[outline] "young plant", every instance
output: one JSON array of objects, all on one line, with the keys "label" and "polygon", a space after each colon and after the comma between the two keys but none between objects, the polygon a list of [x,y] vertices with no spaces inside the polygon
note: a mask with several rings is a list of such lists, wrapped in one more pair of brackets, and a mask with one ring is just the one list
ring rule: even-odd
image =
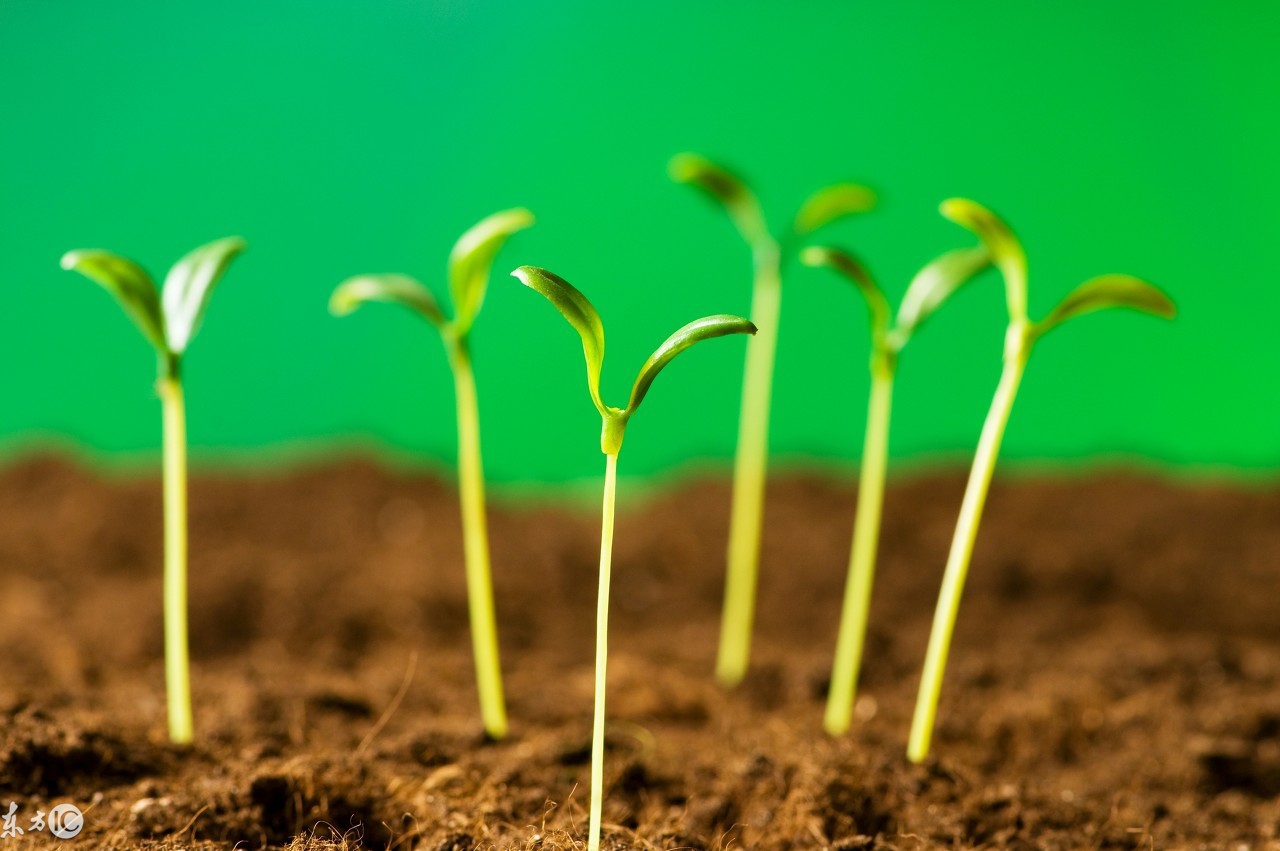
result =
[{"label": "young plant", "polygon": [[849,183],[831,185],[816,192],[802,206],[787,232],[779,235],[770,232],[757,199],[744,182],[724,168],[700,156],[686,152],[672,159],[669,169],[673,180],[693,185],[720,203],[750,248],[755,272],[750,315],[760,330],[748,345],[739,421],[727,557],[726,586],[716,673],[721,683],[729,687],[742,681],[748,668],[757,583],[768,447],[768,422],[784,270],[800,249],[800,240],[839,218],[870,210],[875,204],[874,192],[863,186]]},{"label": "young plant", "polygon": [[164,562],[163,591],[165,663],[170,741],[183,745],[193,740],[187,625],[187,543],[185,407],[181,374],[182,358],[201,321],[214,287],[232,260],[247,247],[237,236],[214,241],[189,253],[170,269],[160,291],[146,271],[126,258],[102,250],[78,250],[67,253],[61,260],[62,268],[79,272],[110,291],[159,355],[157,389],[162,402],[163,431]]},{"label": "young plant", "polygon": [[449,320],[428,288],[408,276],[398,274],[360,275],[343,282],[332,295],[329,308],[336,315],[347,315],[363,303],[378,301],[399,304],[422,317],[439,331],[451,365],[455,386],[458,445],[458,471],[467,587],[475,669],[483,725],[490,739],[503,739],[509,730],[505,707],[493,597],[476,390],[470,352],[470,332],[485,295],[494,258],[509,236],[534,224],[533,216],[525,209],[513,209],[491,215],[470,228],[456,241],[449,258],[449,275],[454,314]]},{"label": "young plant", "polygon": [[946,661],[980,519],[1011,409],[1032,348],[1045,334],[1074,317],[1106,308],[1128,308],[1171,319],[1176,309],[1167,296],[1151,284],[1126,275],[1112,274],[1095,277],[1073,290],[1042,321],[1031,321],[1027,314],[1027,265],[1024,250],[1011,229],[995,214],[975,202],[963,199],[952,199],[942,203],[941,214],[978,235],[1004,278],[1009,321],[1005,338],[1003,370],[979,439],[946,566],[926,654],[908,745],[908,757],[914,762],[923,762],[929,751]]},{"label": "young plant", "polygon": [[546,297],[580,335],[586,362],[588,391],[602,418],[601,449],[606,457],[598,592],[589,832],[589,851],[598,851],[601,837],[608,613],[616,483],[616,466],[627,424],[638,408],[657,374],[678,355],[696,343],[711,338],[740,333],[755,334],[756,328],[750,321],[736,316],[716,315],[696,320],[676,331],[653,353],[640,369],[625,409],[609,406],[602,399],[599,386],[604,354],[604,330],[600,317],[586,297],[565,280],[546,270],[531,266],[523,266],[511,273],[523,283]]},{"label": "young plant", "polygon": [[825,729],[832,735],[841,735],[849,729],[862,656],[875,564],[886,472],[891,403],[900,352],[923,323],[962,285],[991,264],[986,247],[964,248],[945,253],[926,265],[910,282],[894,322],[887,299],[868,271],[853,256],[839,249],[815,246],[803,250],[800,261],[809,266],[827,266],[850,280],[863,296],[869,309],[871,329],[870,391],[851,554],[824,721]]}]

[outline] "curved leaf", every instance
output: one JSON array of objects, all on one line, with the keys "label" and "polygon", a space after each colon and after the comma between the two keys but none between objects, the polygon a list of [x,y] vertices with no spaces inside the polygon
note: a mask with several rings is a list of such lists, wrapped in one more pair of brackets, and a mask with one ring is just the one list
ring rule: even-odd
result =
[{"label": "curved leaf", "polygon": [[682,153],[673,157],[669,164],[669,173],[673,181],[696,186],[723,205],[735,225],[744,238],[753,248],[772,242],[758,200],[742,180],[726,169],[706,158],[692,153]]},{"label": "curved leaf", "polygon": [[955,291],[991,265],[991,255],[986,245],[949,251],[936,258],[921,269],[910,283],[898,310],[897,328],[904,339],[913,334]]},{"label": "curved leaf", "polygon": [[839,218],[854,214],[866,212],[874,208],[877,199],[874,191],[862,185],[851,183],[843,183],[829,186],[819,190],[808,198],[802,206],[795,219],[794,228],[799,235],[808,234]]},{"label": "curved leaf", "polygon": [[1027,269],[1025,253],[1019,241],[1007,224],[989,209],[971,200],[954,197],[943,202],[940,209],[943,216],[975,233],[989,250],[993,262],[1000,270],[1005,280],[1006,296],[1011,321],[1025,320],[1027,315]]},{"label": "curved leaf", "polygon": [[1108,274],[1091,279],[1078,287],[1062,300],[1047,317],[1034,327],[1038,336],[1072,318],[1101,309],[1114,308],[1128,308],[1170,319],[1176,314],[1175,305],[1162,291],[1150,284],[1135,277],[1119,274]]},{"label": "curved leaf", "polygon": [[373,274],[352,277],[341,283],[335,290],[330,298],[329,309],[336,316],[347,315],[363,304],[376,301],[397,304],[417,314],[439,328],[443,328],[447,322],[434,297],[426,287],[411,277],[400,274]]},{"label": "curved leaf", "polygon": [[492,263],[497,253],[512,234],[529,227],[534,223],[534,216],[526,209],[515,208],[490,215],[466,231],[454,245],[449,258],[450,287],[454,306],[454,323],[458,335],[466,335],[481,307],[487,288]]},{"label": "curved leaf", "polygon": [[63,269],[77,271],[107,289],[116,299],[143,334],[157,350],[167,353],[169,349],[166,341],[163,316],[156,287],[148,273],[131,260],[102,250],[76,250],[63,255],[60,265]]},{"label": "curved leaf", "polygon": [[800,256],[801,262],[810,267],[826,267],[835,271],[854,283],[866,301],[870,313],[873,336],[888,332],[890,321],[890,309],[887,299],[866,268],[851,254],[836,248],[821,246],[812,246],[803,250]]},{"label": "curved leaf", "polygon": [[549,300],[579,334],[581,338],[586,362],[588,386],[592,400],[602,415],[609,416],[610,410],[600,397],[599,386],[604,354],[604,333],[602,323],[597,312],[583,294],[565,280],[545,269],[525,265],[510,273],[524,284],[540,293]]},{"label": "curved leaf", "polygon": [[696,320],[682,327],[668,338],[649,358],[640,370],[632,390],[629,403],[625,411],[627,415],[634,413],[648,391],[656,375],[679,354],[700,341],[732,334],[744,333],[754,335],[757,327],[747,319],[730,315],[713,315]]},{"label": "curved leaf", "polygon": [[223,274],[230,262],[246,248],[246,242],[238,237],[229,237],[212,242],[193,250],[172,267],[165,279],[162,294],[162,305],[165,318],[169,348],[176,354],[182,354],[199,326],[214,286]]}]

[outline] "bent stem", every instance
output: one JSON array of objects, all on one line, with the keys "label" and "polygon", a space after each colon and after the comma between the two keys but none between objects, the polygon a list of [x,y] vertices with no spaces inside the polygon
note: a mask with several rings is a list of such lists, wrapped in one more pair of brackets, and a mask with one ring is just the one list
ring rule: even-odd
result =
[{"label": "bent stem", "polygon": [[601,839],[604,746],[605,742],[605,699],[607,652],[608,610],[611,569],[611,554],[614,525],[617,452],[607,454],[602,511],[602,523],[596,633],[596,650],[591,775],[591,797],[589,831],[589,851],[598,851]]},{"label": "bent stem", "polygon": [[825,730],[832,735],[841,735],[849,729],[863,651],[874,572],[886,474],[889,424],[895,372],[892,366],[878,362],[873,366],[852,547],[824,721]]},{"label": "bent stem", "polygon": [[163,428],[164,571],[163,583],[166,681],[170,740],[177,744],[187,744],[193,741],[193,725],[189,675],[187,618],[186,439],[184,398],[180,379],[171,375],[160,379],[158,387],[162,402]]},{"label": "bent stem", "polygon": [[908,758],[915,763],[923,762],[929,751],[950,643],[982,513],[1005,429],[1026,364],[1029,348],[1023,324],[1010,326],[1003,371],[982,431],[964,496],[945,570],[929,641],[908,744]]},{"label": "bent stem", "polygon": [[773,371],[779,323],[781,291],[780,257],[776,246],[756,253],[751,317],[759,331],[748,343],[735,462],[727,562],[726,586],[716,672],[718,680],[725,686],[736,686],[745,676],[748,666],[757,583],[768,446],[768,429]]},{"label": "bent stem", "polygon": [[487,735],[494,740],[505,738],[508,728],[503,690],[492,585],[485,505],[484,481],[479,432],[479,417],[475,381],[468,350],[464,341],[450,346],[450,359],[455,381],[459,455],[459,482],[468,602],[478,694],[483,724]]}]

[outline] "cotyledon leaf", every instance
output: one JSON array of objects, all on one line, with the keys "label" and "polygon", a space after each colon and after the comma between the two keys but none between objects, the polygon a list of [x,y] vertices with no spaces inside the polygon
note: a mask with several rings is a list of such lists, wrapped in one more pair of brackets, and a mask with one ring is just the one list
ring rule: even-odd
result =
[{"label": "cotyledon leaf", "polygon": [[992,261],[1000,270],[1005,280],[1007,303],[1011,321],[1025,321],[1027,317],[1027,267],[1025,253],[1021,244],[1009,226],[996,214],[979,203],[964,198],[952,198],[943,202],[940,208],[942,215],[978,235],[991,254]]},{"label": "cotyledon leaf", "polygon": [[882,334],[888,331],[891,319],[888,301],[863,264],[848,252],[835,248],[823,246],[812,246],[803,250],[800,256],[801,262],[812,267],[829,267],[854,283],[866,301],[871,317],[871,325],[874,332]]},{"label": "cotyledon leaf", "polygon": [[515,208],[490,215],[466,231],[454,245],[449,258],[450,287],[454,306],[454,324],[456,333],[463,336],[469,330],[483,302],[494,258],[508,238],[515,233],[534,224],[534,216],[527,209]]},{"label": "cotyledon leaf", "polygon": [[543,295],[554,305],[581,337],[586,364],[588,387],[593,402],[602,415],[609,416],[612,412],[601,398],[599,389],[604,353],[604,331],[599,315],[586,297],[563,278],[545,269],[526,265],[516,269],[511,274],[527,286]]},{"label": "cotyledon leaf", "polygon": [[1064,298],[1045,319],[1035,324],[1035,333],[1039,336],[1072,318],[1098,310],[1112,308],[1127,308],[1170,319],[1176,314],[1175,305],[1163,292],[1153,285],[1135,277],[1119,274],[1107,274],[1092,279],[1082,284]]},{"label": "cotyledon leaf", "polygon": [[400,305],[419,315],[439,328],[443,328],[447,322],[435,298],[425,286],[410,276],[394,274],[369,274],[352,277],[340,284],[332,294],[329,305],[331,313],[340,316],[348,314],[364,303],[377,301]]},{"label": "cotyledon leaf", "polygon": [[794,228],[797,234],[806,235],[839,218],[872,210],[876,203],[876,196],[874,191],[862,185],[851,183],[841,183],[822,188],[809,197],[800,208],[794,223]]},{"label": "cotyledon leaf", "polygon": [[715,199],[724,207],[737,228],[749,245],[755,247],[772,242],[758,200],[742,180],[723,167],[700,155],[692,153],[682,153],[673,157],[669,164],[669,174],[674,181],[696,186]]},{"label": "cotyledon leaf", "polygon": [[247,248],[245,241],[238,237],[229,237],[212,242],[193,250],[172,267],[165,279],[162,294],[162,304],[169,349],[175,354],[182,355],[199,326],[213,289],[232,260]]},{"label": "cotyledon leaf", "polygon": [[634,384],[628,404],[625,410],[628,415],[634,413],[645,396],[658,373],[678,355],[698,342],[732,334],[755,334],[757,330],[755,325],[745,318],[721,314],[701,318],[683,326],[658,347],[641,368]]},{"label": "cotyledon leaf", "polygon": [[962,286],[991,265],[991,253],[985,245],[948,251],[924,266],[911,281],[900,305],[897,320],[897,328],[904,338],[909,337],[952,295]]},{"label": "cotyledon leaf", "polygon": [[93,249],[69,251],[61,259],[61,268],[76,271],[104,287],[111,293],[147,339],[160,352],[167,353],[169,349],[165,334],[164,320],[156,287],[148,273],[132,261],[110,252]]}]

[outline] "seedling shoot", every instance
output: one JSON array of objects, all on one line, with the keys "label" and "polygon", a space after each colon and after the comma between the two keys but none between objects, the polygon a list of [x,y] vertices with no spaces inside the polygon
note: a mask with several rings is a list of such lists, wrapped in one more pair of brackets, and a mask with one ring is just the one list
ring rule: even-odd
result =
[{"label": "seedling shoot", "polygon": [[131,260],[102,250],[76,250],[63,255],[61,267],[77,271],[109,290],[158,353],[158,393],[162,402],[163,434],[164,561],[163,594],[165,663],[169,735],[174,744],[188,744],[194,739],[190,685],[187,616],[187,531],[185,406],[181,373],[182,357],[199,326],[214,287],[232,260],[246,248],[243,239],[232,237],[215,241],[192,251],[171,268],[159,290],[147,272]]},{"label": "seedling shoot", "polygon": [[753,262],[753,291],[750,315],[760,330],[748,344],[734,470],[724,606],[716,674],[721,683],[730,687],[740,682],[748,670],[757,581],[768,449],[768,423],[784,269],[799,250],[799,241],[832,221],[873,208],[875,194],[864,186],[848,183],[831,185],[816,192],[802,206],[788,231],[779,237],[770,232],[757,199],[744,182],[724,168],[703,157],[686,152],[672,159],[669,169],[673,180],[695,186],[720,203],[750,248]]},{"label": "seedling shoot", "polygon": [[928,645],[908,745],[908,758],[919,763],[928,755],[949,647],[984,505],[1010,412],[1032,348],[1045,334],[1074,317],[1106,308],[1128,308],[1172,319],[1176,308],[1166,295],[1150,284],[1127,275],[1111,274],[1095,277],[1073,290],[1042,321],[1031,321],[1027,314],[1027,266],[1024,250],[1011,229],[995,214],[975,202],[963,199],[950,199],[941,206],[942,215],[978,234],[1004,279],[1009,320],[1005,340],[1003,370],[979,440],[949,554]]},{"label": "seedling shoot", "polygon": [[827,266],[850,280],[867,302],[871,325],[870,391],[851,554],[824,721],[825,729],[832,735],[844,734],[850,726],[862,656],[874,574],[886,472],[891,405],[899,354],[917,330],[959,288],[990,264],[989,253],[982,246],[948,251],[924,267],[910,283],[894,321],[886,297],[865,267],[850,254],[831,247],[809,247],[802,252],[801,261],[808,266]]},{"label": "seedling shoot", "polygon": [[601,836],[608,614],[616,485],[616,465],[628,422],[643,400],[657,374],[679,354],[700,341],[731,334],[755,334],[757,329],[750,321],[736,316],[716,315],[696,320],[676,331],[645,362],[636,378],[626,408],[608,406],[601,397],[599,386],[604,356],[604,329],[599,315],[585,296],[565,280],[547,270],[523,265],[512,273],[524,284],[542,294],[555,306],[581,337],[586,362],[588,391],[602,418],[601,450],[606,455],[596,627],[596,647],[589,830],[589,851],[599,851]]},{"label": "seedling shoot", "polygon": [[508,732],[492,586],[476,389],[470,351],[470,333],[485,296],[493,259],[511,235],[532,225],[534,217],[525,209],[513,209],[490,215],[464,233],[454,245],[449,258],[449,285],[453,303],[453,317],[448,319],[429,289],[410,277],[398,274],[360,275],[343,282],[332,295],[329,308],[336,315],[346,315],[364,303],[376,301],[395,303],[419,315],[439,331],[451,366],[455,385],[458,444],[458,470],[468,602],[478,693],[484,729],[491,739],[502,739]]}]

